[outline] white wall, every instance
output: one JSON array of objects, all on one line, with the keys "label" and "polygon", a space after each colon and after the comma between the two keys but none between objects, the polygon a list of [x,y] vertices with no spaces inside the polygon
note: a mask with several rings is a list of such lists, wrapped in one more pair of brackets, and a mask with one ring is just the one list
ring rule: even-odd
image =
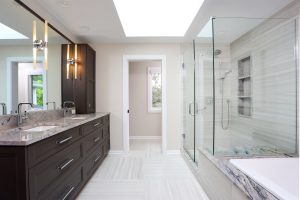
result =
[{"label": "white wall", "polygon": [[161,68],[161,61],[133,61],[129,63],[129,107],[130,111],[129,118],[129,136],[161,136],[162,124],[161,125],[162,120],[162,116],[161,112],[148,112],[148,70],[147,72],[148,67],[157,67]]},{"label": "white wall", "polygon": [[97,112],[106,111],[111,113],[111,150],[123,150],[123,146],[122,117],[123,113],[122,96],[122,81],[123,55],[144,55],[146,54],[151,55],[155,54],[158,55],[166,55],[166,59],[167,67],[166,65],[167,103],[167,150],[176,150],[180,148],[181,130],[181,118],[180,113],[181,109],[180,98],[180,48],[179,44],[101,44],[93,46],[97,53],[96,76],[96,108]]}]

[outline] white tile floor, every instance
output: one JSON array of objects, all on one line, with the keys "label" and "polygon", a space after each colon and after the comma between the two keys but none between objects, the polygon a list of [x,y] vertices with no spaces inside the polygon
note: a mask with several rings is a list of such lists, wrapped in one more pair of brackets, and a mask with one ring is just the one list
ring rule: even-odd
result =
[{"label": "white tile floor", "polygon": [[109,155],[102,164],[78,197],[78,200],[201,200],[208,199],[205,193],[180,155],[161,155],[161,142],[158,140],[149,140],[145,141],[141,140],[133,140],[130,144],[130,151],[129,155]]}]

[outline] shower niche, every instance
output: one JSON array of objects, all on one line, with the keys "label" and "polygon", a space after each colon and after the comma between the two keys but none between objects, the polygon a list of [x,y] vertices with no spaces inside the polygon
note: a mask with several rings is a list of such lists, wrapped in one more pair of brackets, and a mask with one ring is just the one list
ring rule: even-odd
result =
[{"label": "shower niche", "polygon": [[243,117],[251,117],[252,113],[252,98],[251,85],[252,80],[251,75],[251,58],[252,57],[248,56],[238,60],[238,114]]}]

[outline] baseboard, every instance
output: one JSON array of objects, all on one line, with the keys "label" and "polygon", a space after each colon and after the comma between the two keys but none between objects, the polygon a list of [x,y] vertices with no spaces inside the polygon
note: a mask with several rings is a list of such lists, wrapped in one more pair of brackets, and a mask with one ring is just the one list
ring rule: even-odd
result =
[{"label": "baseboard", "polygon": [[169,155],[180,155],[181,153],[181,151],[179,150],[167,150],[166,154]]},{"label": "baseboard", "polygon": [[122,150],[110,150],[108,154],[109,155],[123,155],[124,153],[124,151]]},{"label": "baseboard", "polygon": [[161,136],[130,136],[129,139],[132,140],[152,140],[157,139],[158,140],[162,138]]}]

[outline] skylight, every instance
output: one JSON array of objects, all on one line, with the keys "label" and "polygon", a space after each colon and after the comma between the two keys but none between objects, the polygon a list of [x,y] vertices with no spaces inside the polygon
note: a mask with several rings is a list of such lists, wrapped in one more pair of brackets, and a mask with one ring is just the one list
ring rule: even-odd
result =
[{"label": "skylight", "polygon": [[1,23],[0,24],[0,39],[29,39],[29,38],[20,33],[9,27]]},{"label": "skylight", "polygon": [[210,19],[202,29],[198,35],[198,37],[212,37],[212,19]]},{"label": "skylight", "polygon": [[114,3],[124,30],[126,37],[180,37],[184,36],[204,1],[205,0],[114,0]]}]

